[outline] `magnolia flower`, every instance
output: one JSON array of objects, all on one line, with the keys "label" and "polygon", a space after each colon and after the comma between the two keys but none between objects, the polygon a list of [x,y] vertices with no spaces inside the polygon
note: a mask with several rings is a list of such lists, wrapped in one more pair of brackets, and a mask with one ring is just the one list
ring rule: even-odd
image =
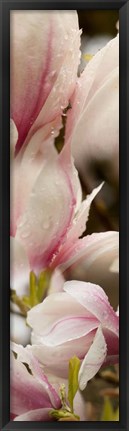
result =
[{"label": "magnolia flower", "polygon": [[[92,235],[91,238],[91,245],[89,238],[84,241],[80,238],[85,230],[92,201],[103,185],[101,185],[93,190],[91,194],[84,200],[82,200],[82,194],[77,172],[74,166],[72,158],[69,144],[66,144],[59,155],[54,151],[54,147],[49,148],[44,157],[41,170],[37,174],[36,178],[30,175],[27,178],[25,174],[28,164],[28,155],[29,145],[25,150],[23,160],[18,164],[17,169],[19,185],[15,182],[12,188],[12,194],[15,193],[15,187],[20,187],[21,192],[17,194],[17,199],[12,207],[11,211],[12,219],[15,220],[15,229],[12,229],[14,237],[11,237],[11,288],[16,291],[18,296],[22,296],[28,294],[29,277],[30,271],[33,270],[38,274],[42,269],[49,268],[53,269],[59,267],[65,270],[70,267],[75,258],[76,262],[80,257],[80,253],[90,255],[92,246]],[[100,250],[104,241],[107,242],[110,235],[110,248],[114,250],[114,238],[117,237],[117,233],[101,233],[101,239],[99,243]],[[14,341],[15,323],[13,319],[14,325],[12,328],[11,336]],[[11,135],[16,139],[16,130],[14,126],[14,134]],[[18,311],[18,307],[13,306],[13,311]],[[21,211],[21,216],[17,216]]]},{"label": "magnolia flower", "polygon": [[75,355],[83,361],[80,370],[80,388],[83,389],[86,385],[87,381],[94,376],[103,364],[118,363],[119,335],[119,318],[111,306],[105,293],[100,286],[89,283],[74,281],[69,281],[64,284],[64,292],[52,294],[45,299],[42,304],[36,306],[28,312],[27,322],[31,327],[33,331],[32,336],[32,349],[34,353],[44,365],[50,366],[52,372],[67,376],[68,370],[68,362],[71,356]]},{"label": "magnolia flower", "polygon": [[[22,175],[23,170],[27,165],[27,160],[24,159],[25,164],[19,164],[19,179],[21,187],[21,192],[19,202],[21,206],[25,194],[26,198],[26,206],[23,205],[24,210],[20,218],[16,218],[17,222],[17,227],[15,233],[15,237],[11,237],[11,288],[16,291],[18,296],[22,296],[28,294],[29,278],[30,271],[33,270],[37,273],[45,268],[54,269],[58,267],[63,271],[70,270],[71,265],[75,262],[78,263],[82,255],[87,257],[87,264],[93,254],[93,241],[96,252],[99,256],[105,254],[105,250],[111,254],[112,258],[118,256],[118,232],[95,234],[96,241],[94,241],[92,235],[84,239],[79,239],[85,230],[92,201],[101,188],[101,185],[93,191],[86,199],[82,201],[82,194],[79,179],[72,160],[69,144],[65,146],[59,155],[53,151],[53,147],[45,156],[41,171],[34,182],[33,178],[31,190],[31,180],[28,189],[26,177]],[[14,336],[15,330],[17,323],[13,320],[13,325],[11,325],[11,339],[18,341]],[[28,336],[28,329],[25,324],[25,341]],[[19,332],[19,341],[23,340],[23,335]],[[18,312],[18,307],[13,305],[13,310]],[[13,210],[16,210],[16,205]],[[26,156],[26,149],[24,158]]]},{"label": "magnolia flower", "polygon": [[18,130],[18,134],[15,151],[15,155],[19,152],[20,148],[27,145],[34,135],[37,141],[38,129],[45,127],[40,136],[40,145],[51,136],[51,132],[54,133],[54,129],[60,129],[60,121],[63,110],[68,105],[70,97],[74,89],[80,57],[80,33],[78,23],[78,17],[76,11],[13,11],[11,14],[11,45],[10,49],[11,57],[11,63],[10,67],[11,77],[11,116]]},{"label": "magnolia flower", "polygon": [[[34,355],[30,346],[24,347],[11,342],[11,369],[10,373],[11,381],[10,379],[11,402],[11,419],[18,421],[49,421],[54,420],[50,414],[52,410],[60,410],[63,406],[63,401],[61,398],[61,388],[67,388],[68,384],[66,380],[57,377],[49,373],[47,369],[41,365]],[[74,400],[74,411],[80,416],[80,420],[86,420],[86,405],[78,391]],[[69,421],[69,418],[65,419]]]},{"label": "magnolia flower", "polygon": [[104,172],[103,179],[107,178],[111,182],[118,182],[119,158],[119,34],[117,37],[107,43],[105,47],[100,50],[89,62],[84,71],[78,79],[75,91],[71,101],[72,109],[68,112],[66,134],[66,141],[71,139],[72,151],[76,165],[82,177],[89,189],[94,187],[98,179],[97,170],[97,166],[102,168],[102,161],[104,164]]}]

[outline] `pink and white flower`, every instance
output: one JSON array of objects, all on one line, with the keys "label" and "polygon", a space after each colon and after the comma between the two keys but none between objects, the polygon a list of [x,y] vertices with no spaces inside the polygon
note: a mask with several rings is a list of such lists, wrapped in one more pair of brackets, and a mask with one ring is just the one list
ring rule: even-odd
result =
[{"label": "pink and white flower", "polygon": [[119,338],[119,318],[111,306],[105,293],[100,286],[78,281],[69,281],[64,284],[64,291],[59,293],[52,294],[45,299],[42,304],[36,306],[28,312],[27,322],[32,327],[32,348],[34,353],[44,365],[49,366],[53,372],[62,375],[67,376],[68,370],[68,360],[74,355],[78,356],[82,361],[82,365],[80,371],[80,388],[84,387],[89,379],[88,376],[93,377],[103,364],[118,362]]}]

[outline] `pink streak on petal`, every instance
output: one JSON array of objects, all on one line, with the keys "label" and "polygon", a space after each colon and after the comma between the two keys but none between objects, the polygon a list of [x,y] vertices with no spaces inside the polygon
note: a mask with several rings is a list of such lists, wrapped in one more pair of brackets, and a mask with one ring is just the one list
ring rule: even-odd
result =
[{"label": "pink streak on petal", "polygon": [[76,317],[77,316],[73,317],[70,317],[58,320],[55,323],[51,328],[49,332],[44,336],[42,338],[44,344],[50,346],[54,346],[60,345],[66,342],[68,342],[74,339],[77,339],[88,334],[90,332],[98,327],[99,321],[97,321],[97,319],[90,317],[92,318],[80,317],[82,316]]},{"label": "pink streak on petal", "polygon": [[[36,119],[41,109],[45,102],[50,91],[51,86],[51,82],[45,90],[45,85],[46,81],[50,68],[51,59],[52,43],[51,45],[52,39],[52,32],[50,28],[50,31],[48,41],[48,47],[46,55],[46,61],[45,66],[42,72],[41,77],[39,77],[39,82],[37,86],[38,87],[37,98],[36,100],[34,96],[33,102],[33,106],[31,103],[31,109],[30,106],[28,106],[27,102],[28,98],[28,94],[26,94],[26,98],[25,100],[23,113],[21,118],[21,112],[16,112],[12,114],[12,118],[15,122],[18,130],[18,139],[15,150],[15,155],[17,155],[26,138],[30,128]],[[30,89],[28,86],[28,91],[30,91]],[[44,61],[44,55],[43,57],[43,63]]]}]

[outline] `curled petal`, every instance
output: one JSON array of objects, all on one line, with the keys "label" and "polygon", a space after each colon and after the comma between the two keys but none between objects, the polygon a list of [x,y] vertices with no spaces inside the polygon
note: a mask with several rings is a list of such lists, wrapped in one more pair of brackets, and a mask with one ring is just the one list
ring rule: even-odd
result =
[{"label": "curled petal", "polygon": [[68,231],[67,235],[66,240],[63,246],[60,247],[59,253],[55,259],[52,265],[54,267],[57,265],[59,265],[64,262],[68,253],[71,253],[71,248],[76,249],[75,245],[78,238],[82,235],[86,228],[87,223],[90,210],[91,204],[96,195],[98,194],[102,187],[103,183],[102,184],[95,188],[90,195],[88,195],[86,199],[82,201],[80,205],[78,210],[75,215],[72,223]]},{"label": "curled petal", "polygon": [[[60,249],[59,257],[57,255],[57,259],[59,258],[59,262],[60,268],[64,275],[67,280],[73,279],[92,282],[100,285],[106,292],[110,301],[114,309],[118,304],[118,296],[119,292],[118,283],[118,272],[116,272],[116,268],[118,271],[119,243],[119,233],[114,231],[108,232],[94,233],[76,241],[76,242],[71,244],[67,249],[63,247],[62,253]],[[113,263],[117,265],[113,272],[111,270]]]},{"label": "curled petal", "polygon": [[79,372],[79,389],[84,390],[89,380],[92,379],[99,370],[103,363],[106,357],[107,352],[107,348],[105,340],[100,326],[97,331],[92,344],[81,365]]},{"label": "curled petal", "polygon": [[45,407],[51,407],[51,402],[46,390],[43,385],[38,382],[34,378],[27,370],[25,366],[19,360],[15,359],[12,352],[11,359],[11,380],[10,384],[11,392],[11,413],[16,414],[14,415],[19,415],[28,411],[34,409]]},{"label": "curled petal", "polygon": [[90,283],[81,282],[77,281],[70,281],[65,283],[64,288],[65,292],[66,292],[75,299],[76,299],[78,303],[82,305],[88,312],[92,313],[102,324],[104,326],[113,332],[118,336],[119,332],[119,320],[115,312],[109,303],[108,298],[104,291],[100,286]]},{"label": "curled petal", "polygon": [[[109,262],[108,266],[110,271],[110,262],[114,261],[117,257],[119,252],[119,233],[115,231],[106,231],[108,232],[94,233],[76,241],[73,245],[72,243],[71,246],[68,250],[67,249],[60,260],[61,266],[61,270],[64,271],[68,269],[72,271],[72,269],[76,271],[75,274],[78,274],[77,270],[81,269],[79,275],[81,281],[83,276],[87,278],[89,268],[92,267],[91,271],[93,271],[92,265],[94,265],[96,261],[98,266],[100,259],[101,271],[102,269],[102,258],[106,258],[109,253]],[[81,270],[83,271],[84,275],[81,275]]]},{"label": "curled petal", "polygon": [[[28,313],[27,317],[27,321],[29,325],[33,328],[34,332],[43,337],[50,333],[51,334],[52,329],[56,329],[58,323],[63,324],[66,320],[67,328],[67,336],[71,338],[72,334],[70,334],[70,331],[74,332],[74,323],[72,328],[68,330],[69,323],[69,319],[73,319],[76,317],[77,321],[77,325],[79,325],[79,317],[82,319],[80,323],[82,326],[82,331],[84,331],[83,326],[84,328],[84,322],[83,318],[85,318],[86,313],[84,308],[73,298],[69,295],[64,292],[59,292],[61,293],[56,293],[49,296],[40,304],[31,309]],[[66,337],[65,332],[64,333],[63,338]],[[63,325],[62,327],[62,334],[63,332]],[[53,339],[53,333],[52,335],[52,341]]]},{"label": "curled petal", "polygon": [[28,348],[29,347],[23,348],[23,346],[15,344],[16,343],[11,343],[11,347],[14,352],[17,353],[17,360],[18,360],[27,364],[28,364],[33,376],[36,380],[38,382],[43,385],[43,389],[44,393],[46,390],[46,395],[49,396],[50,401],[52,406],[53,405],[57,409],[60,405],[60,399],[54,388],[49,382],[47,377],[43,371],[43,369],[36,358],[33,354],[32,350]]},{"label": "curled petal", "polygon": [[72,340],[67,342],[65,342],[59,345],[50,346],[43,343],[43,337],[37,335],[33,331],[32,336],[32,345],[31,347],[34,354],[48,369],[48,372],[53,373],[62,378],[68,378],[68,365],[70,358],[75,355],[82,360],[85,356],[86,353],[90,347],[94,337],[96,330],[95,329],[89,333],[89,334]]}]

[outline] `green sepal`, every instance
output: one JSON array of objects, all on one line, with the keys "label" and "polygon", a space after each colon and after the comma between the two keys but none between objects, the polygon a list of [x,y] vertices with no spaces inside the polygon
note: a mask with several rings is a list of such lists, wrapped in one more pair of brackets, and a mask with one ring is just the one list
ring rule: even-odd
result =
[{"label": "green sepal", "polygon": [[19,297],[17,296],[19,295],[17,295],[15,290],[10,289],[11,292],[10,297],[11,301],[18,306],[24,316],[28,315],[27,314],[28,309],[29,310],[28,304],[23,302],[23,299]]},{"label": "green sepal", "polygon": [[74,418],[73,419],[75,418],[79,420],[80,420],[80,417],[79,416],[72,413],[66,410],[61,409],[57,410],[54,410],[54,409],[50,411],[50,416],[55,419],[58,420],[64,418],[72,418],[70,419]]},{"label": "green sepal", "polygon": [[78,376],[80,365],[80,360],[75,355],[74,357],[70,359],[69,363],[69,367],[68,384],[68,399],[71,409],[72,413],[73,411],[73,401],[77,391],[79,387],[78,380]]},{"label": "green sepal", "polygon": [[28,311],[33,307],[40,303],[41,303],[45,296],[46,292],[49,287],[50,280],[51,276],[51,272],[48,268],[40,273],[39,277],[37,278],[33,271],[30,272],[29,289],[28,288],[29,292],[28,295],[23,295],[25,296],[19,297],[17,296],[16,291],[12,290],[11,291],[11,299],[20,309],[22,313],[22,314],[26,316]]}]

